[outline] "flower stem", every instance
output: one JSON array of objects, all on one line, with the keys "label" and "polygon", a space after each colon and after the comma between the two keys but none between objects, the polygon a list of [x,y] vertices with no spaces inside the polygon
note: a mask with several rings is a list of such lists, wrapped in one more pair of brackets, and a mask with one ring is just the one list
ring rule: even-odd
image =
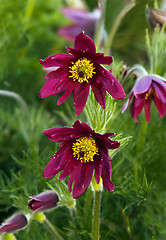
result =
[{"label": "flower stem", "polygon": [[115,35],[124,16],[125,16],[127,12],[133,8],[136,4],[133,2],[131,3],[126,5],[121,12],[120,12],[115,21],[115,24],[114,24],[112,29],[109,35],[107,45],[106,43],[105,52],[104,51],[105,55],[109,55],[109,50],[111,46]]},{"label": "flower stem", "polygon": [[32,15],[33,9],[34,11],[35,1],[37,0],[30,0],[27,2],[27,6],[25,10],[24,18],[24,22],[27,23],[30,19]]},{"label": "flower stem", "polygon": [[20,95],[14,92],[5,90],[0,90],[0,95],[9,97],[14,99],[17,100],[17,101],[20,105],[27,119],[28,116],[29,118],[29,111],[27,105],[23,99]]},{"label": "flower stem", "polygon": [[100,232],[100,228],[99,230],[100,224],[100,209],[101,195],[101,191],[94,191],[94,199],[93,214],[93,227],[92,231],[93,235],[93,240],[99,240]]},{"label": "flower stem", "polygon": [[46,218],[43,223],[50,231],[55,238],[55,239],[59,240],[63,240],[63,239],[60,235],[55,229],[53,225],[52,225]]},{"label": "flower stem", "polygon": [[96,51],[98,51],[101,41],[102,41],[101,36],[103,36],[103,32],[102,34],[104,28],[105,12],[106,4],[106,0],[102,0],[101,9],[101,16],[97,23],[96,28],[95,35],[95,39]]}]

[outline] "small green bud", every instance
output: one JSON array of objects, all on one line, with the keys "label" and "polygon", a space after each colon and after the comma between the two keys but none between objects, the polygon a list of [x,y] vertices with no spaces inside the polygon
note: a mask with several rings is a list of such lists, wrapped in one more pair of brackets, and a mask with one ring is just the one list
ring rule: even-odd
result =
[{"label": "small green bud", "polygon": [[45,216],[43,212],[36,212],[38,213],[34,213],[32,216],[32,218],[36,220],[41,223],[43,223],[44,222],[46,217]]}]

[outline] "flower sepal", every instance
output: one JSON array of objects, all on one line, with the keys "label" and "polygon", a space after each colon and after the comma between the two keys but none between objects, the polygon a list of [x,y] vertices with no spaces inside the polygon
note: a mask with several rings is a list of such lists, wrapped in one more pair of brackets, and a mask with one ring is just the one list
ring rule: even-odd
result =
[{"label": "flower sepal", "polygon": [[102,181],[100,176],[100,180],[98,185],[94,176],[92,177],[91,186],[93,191],[102,191],[103,190],[103,186]]},{"label": "flower sepal", "polygon": [[11,234],[6,234],[1,237],[3,238],[0,238],[2,240],[16,240],[16,236],[15,238],[14,234],[9,233]]},{"label": "flower sepal", "polygon": [[33,214],[32,219],[33,219],[41,223],[43,223],[44,222],[46,218],[44,213],[42,212],[37,212]]},{"label": "flower sepal", "polygon": [[65,206],[69,208],[70,209],[71,209],[75,208],[76,204],[76,200],[74,199],[73,198],[71,193],[69,193],[67,184],[62,180],[63,181],[58,181],[54,180],[56,181],[55,185],[56,183],[56,188],[49,183],[47,183],[50,188],[58,193],[60,200],[58,204],[58,206]]}]

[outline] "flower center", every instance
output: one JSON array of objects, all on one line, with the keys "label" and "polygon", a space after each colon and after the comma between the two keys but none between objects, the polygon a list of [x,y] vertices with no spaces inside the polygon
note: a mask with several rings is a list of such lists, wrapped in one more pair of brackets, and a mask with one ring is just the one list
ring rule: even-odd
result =
[{"label": "flower center", "polygon": [[145,98],[146,101],[148,98],[152,98],[155,97],[155,93],[156,95],[155,90],[153,86],[152,89],[148,92],[150,93],[146,93]]},{"label": "flower center", "polygon": [[98,151],[98,147],[97,149],[95,141],[94,139],[90,137],[91,138],[85,137],[81,137],[75,140],[77,141],[74,144],[73,142],[72,148],[73,152],[73,156],[77,158],[77,160],[81,160],[80,161],[85,163],[90,161],[94,161],[93,157],[95,156],[93,155],[99,155]]},{"label": "flower center", "polygon": [[91,61],[85,58],[82,58],[78,60],[74,63],[72,61],[72,66],[68,68],[72,69],[68,71],[72,74],[68,77],[71,78],[73,78],[73,81],[77,81],[81,83],[86,81],[88,83],[89,81],[88,80],[92,78],[93,74],[96,74],[96,72],[94,72],[95,67],[94,66],[92,62],[91,64]]}]

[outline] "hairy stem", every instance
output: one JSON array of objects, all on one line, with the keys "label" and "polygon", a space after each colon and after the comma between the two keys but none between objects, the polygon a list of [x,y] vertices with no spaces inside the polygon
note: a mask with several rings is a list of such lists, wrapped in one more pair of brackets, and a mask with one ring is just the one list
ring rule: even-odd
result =
[{"label": "hairy stem", "polygon": [[43,223],[49,230],[55,238],[57,240],[63,240],[63,239],[60,235],[55,229],[53,225],[52,225],[46,218]]},{"label": "hairy stem", "polygon": [[102,32],[104,29],[105,12],[106,4],[106,0],[103,0],[101,6],[101,16],[97,23],[96,27],[95,36],[95,40],[96,50],[98,51],[100,45],[102,38],[101,40],[101,36],[103,36]]},{"label": "hairy stem", "polygon": [[93,227],[92,232],[93,236],[93,240],[99,240],[100,238],[99,239],[100,235],[100,209],[101,197],[101,193],[103,192],[99,191],[94,191],[94,199],[93,214]]},{"label": "hairy stem", "polygon": [[27,105],[23,99],[20,95],[14,92],[5,90],[0,90],[0,94],[1,96],[5,96],[15,99],[20,105],[26,117],[29,117],[29,111]]}]

